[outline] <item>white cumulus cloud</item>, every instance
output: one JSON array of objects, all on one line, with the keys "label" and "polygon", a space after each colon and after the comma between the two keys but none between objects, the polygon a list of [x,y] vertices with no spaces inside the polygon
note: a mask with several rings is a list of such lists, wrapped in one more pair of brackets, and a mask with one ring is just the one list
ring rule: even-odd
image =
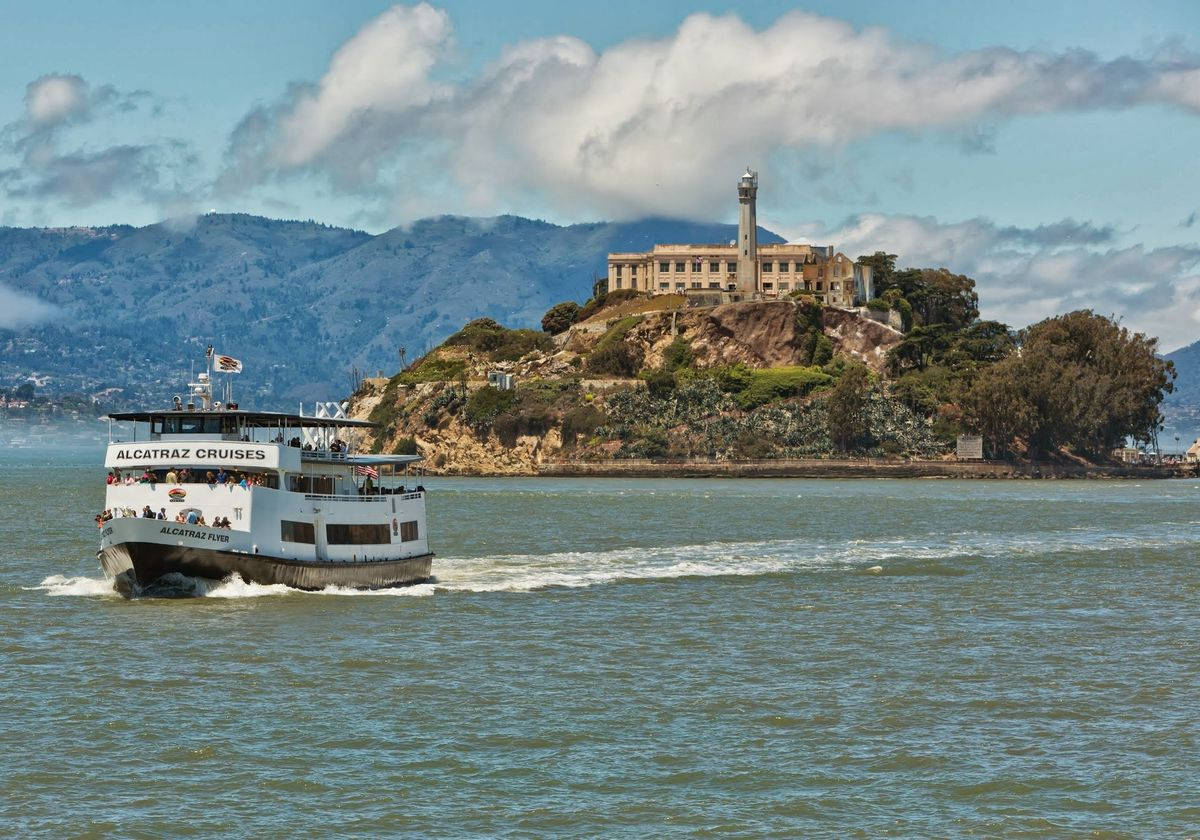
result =
[{"label": "white cumulus cloud", "polygon": [[90,105],[90,95],[87,83],[79,75],[61,75],[54,74],[41,77],[28,85],[26,93],[26,108],[29,120],[34,126],[44,126],[56,124],[86,112]]},{"label": "white cumulus cloud", "polygon": [[905,215],[861,214],[831,228],[813,224],[791,232],[797,239],[832,243],[852,257],[881,250],[896,254],[901,267],[944,267],[976,278],[982,316],[1021,327],[1051,315],[1082,308],[1122,317],[1127,326],[1158,337],[1165,351],[1200,339],[1200,245],[1182,245],[1148,249],[1141,245],[1120,246],[1115,231],[1068,219],[1034,228],[1004,227],[982,218],[942,224],[936,218]]},{"label": "white cumulus cloud", "polygon": [[527,196],[565,213],[708,215],[724,205],[728,184],[714,176],[782,150],[841,144],[882,132],[952,132],[965,136],[1013,116],[1077,110],[1122,109],[1156,103],[1200,112],[1200,56],[1176,53],[1105,60],[1088,51],[1020,51],[998,47],[951,53],[895,37],[882,28],[857,29],[845,22],[802,12],[787,13],[764,29],[756,30],[734,15],[691,14],[669,38],[623,41],[598,53],[580,39],[564,36],[513,43],[494,64],[453,85],[434,81],[452,31],[446,13],[423,4],[393,7],[365,26],[336,51],[324,76],[316,84],[298,85],[275,105],[251,111],[231,139],[225,185],[241,188],[291,173],[320,173],[351,191],[411,190],[413,167],[428,167],[431,148],[476,211],[500,210]]}]

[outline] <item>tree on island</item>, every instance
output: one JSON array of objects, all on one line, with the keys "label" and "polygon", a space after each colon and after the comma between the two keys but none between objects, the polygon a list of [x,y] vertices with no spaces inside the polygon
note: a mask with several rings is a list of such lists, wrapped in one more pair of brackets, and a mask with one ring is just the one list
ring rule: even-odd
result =
[{"label": "tree on island", "polygon": [[981,431],[993,455],[1011,455],[1022,442],[1031,460],[1066,448],[1084,456],[1104,457],[1128,437],[1148,444],[1161,426],[1160,402],[1173,390],[1174,364],[1157,356],[1157,338],[1131,332],[1113,320],[1084,309],[1044,320],[1020,332],[1020,351],[982,369],[964,401],[968,418]]}]

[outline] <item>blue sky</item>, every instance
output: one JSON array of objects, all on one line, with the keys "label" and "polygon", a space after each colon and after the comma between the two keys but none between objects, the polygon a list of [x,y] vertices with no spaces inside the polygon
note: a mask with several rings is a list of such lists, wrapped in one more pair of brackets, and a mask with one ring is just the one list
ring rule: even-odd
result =
[{"label": "blue sky", "polygon": [[144,224],[212,209],[318,220],[377,231],[429,214],[515,212],[563,222],[660,214],[731,220],[734,170],[748,162],[761,169],[760,220],[783,234],[858,249],[888,248],[909,264],[943,264],[978,278],[985,313],[1018,324],[1081,305],[1117,313],[1172,347],[1200,338],[1197,213],[1200,208],[1200,2],[970,2],[659,3],[443,2],[417,7],[377,2],[41,3],[7,0],[0,44],[0,223],[12,225]]}]

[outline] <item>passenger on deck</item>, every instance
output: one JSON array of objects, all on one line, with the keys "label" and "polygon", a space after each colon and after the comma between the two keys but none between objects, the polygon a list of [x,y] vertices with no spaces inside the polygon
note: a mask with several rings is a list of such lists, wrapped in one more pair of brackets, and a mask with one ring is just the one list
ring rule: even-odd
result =
[{"label": "passenger on deck", "polygon": [[142,518],[147,518],[152,519],[156,516],[148,504],[143,509],[142,514]]},{"label": "passenger on deck", "polygon": [[211,470],[206,472],[206,483],[211,486],[215,486],[215,475]]},{"label": "passenger on deck", "polygon": [[160,511],[157,516],[157,520],[167,520],[166,510],[164,506],[163,508],[160,508]]},{"label": "passenger on deck", "polygon": [[106,485],[112,485],[115,483],[119,483],[120,479],[119,474],[115,473],[114,471],[110,471],[106,478]]},{"label": "passenger on deck", "polygon": [[186,519],[182,511],[176,515],[174,521],[177,523],[185,523]]},{"label": "passenger on deck", "polygon": [[128,474],[130,475],[126,475],[123,482],[124,486],[132,486],[136,483],[134,478],[132,474]]},{"label": "passenger on deck", "polygon": [[244,473],[240,475],[240,479],[237,485],[243,489],[248,489],[250,485],[250,481],[247,475]]},{"label": "passenger on deck", "polygon": [[186,519],[186,524],[198,524],[200,517],[198,512],[194,510],[188,512]]},{"label": "passenger on deck", "polygon": [[219,467],[215,477],[217,484],[223,485],[227,483],[228,477],[227,473],[224,471],[223,467]]},{"label": "passenger on deck", "polygon": [[175,484],[179,483],[178,475],[172,467],[168,471],[165,476],[165,483],[170,484]]}]

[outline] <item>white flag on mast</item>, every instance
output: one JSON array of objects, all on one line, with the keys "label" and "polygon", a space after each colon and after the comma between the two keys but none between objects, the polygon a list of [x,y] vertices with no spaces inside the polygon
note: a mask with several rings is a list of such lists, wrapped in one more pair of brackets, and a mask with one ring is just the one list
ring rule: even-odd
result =
[{"label": "white flag on mast", "polygon": [[243,369],[242,361],[226,355],[215,355],[214,371],[222,373],[241,373]]}]

